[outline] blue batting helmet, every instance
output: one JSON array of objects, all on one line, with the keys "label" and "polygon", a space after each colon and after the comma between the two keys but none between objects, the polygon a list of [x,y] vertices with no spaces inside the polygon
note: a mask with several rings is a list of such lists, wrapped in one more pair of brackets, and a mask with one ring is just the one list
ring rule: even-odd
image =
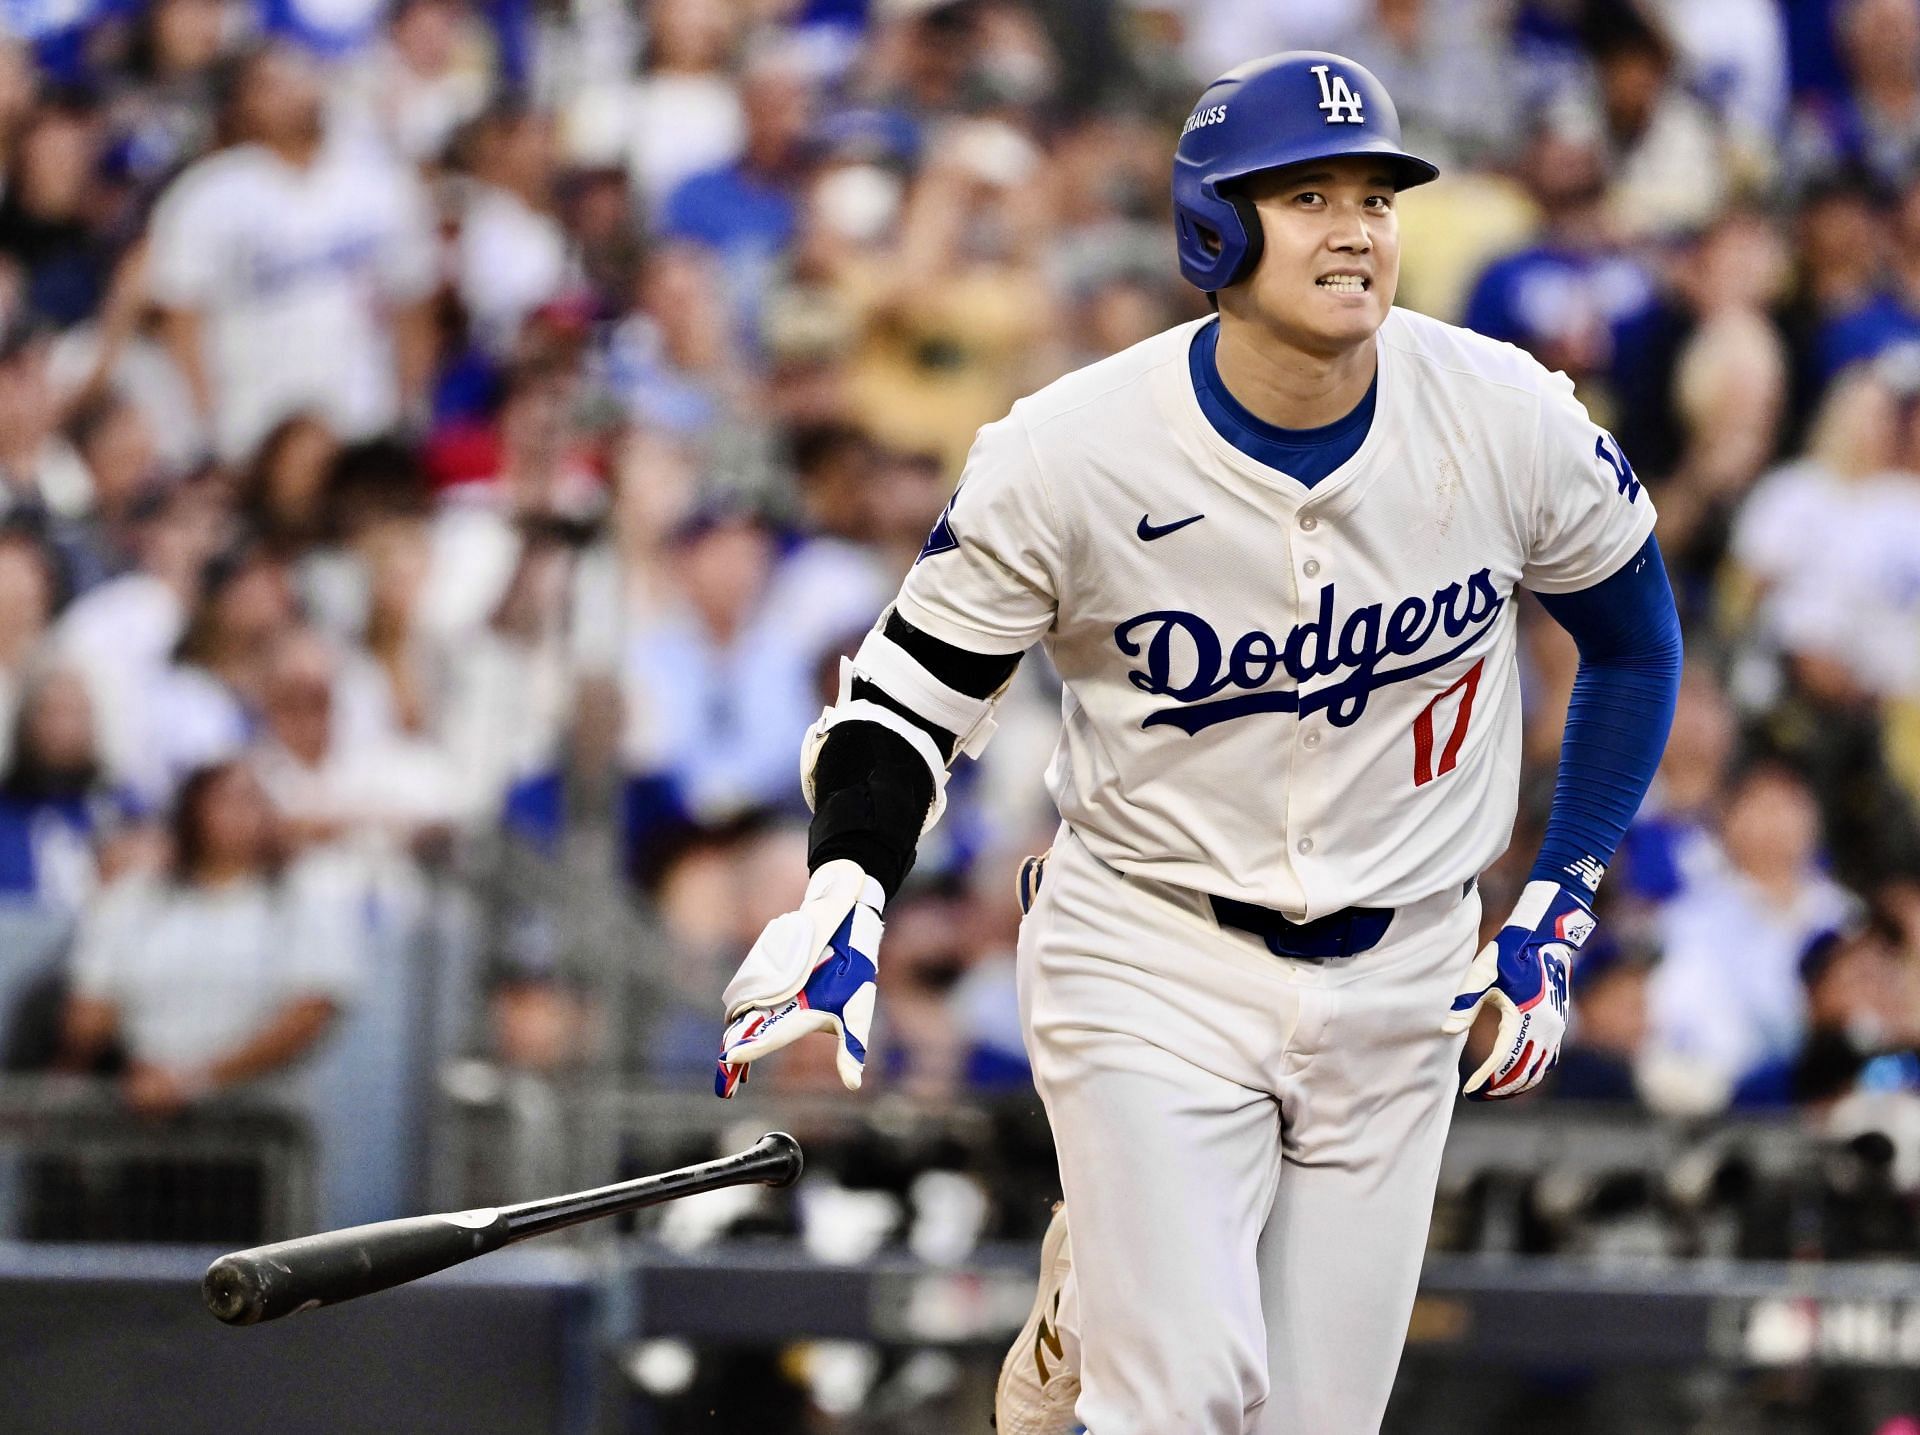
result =
[{"label": "blue batting helmet", "polygon": [[1373,154],[1392,164],[1398,189],[1436,179],[1437,167],[1403,151],[1398,116],[1387,90],[1369,70],[1342,56],[1325,52],[1291,51],[1248,62],[1220,77],[1203,93],[1186,122],[1175,152],[1172,186],[1180,268],[1185,279],[1211,293],[1245,277],[1257,263],[1263,243],[1253,203],[1232,190],[1233,183],[1253,174],[1313,160]]}]

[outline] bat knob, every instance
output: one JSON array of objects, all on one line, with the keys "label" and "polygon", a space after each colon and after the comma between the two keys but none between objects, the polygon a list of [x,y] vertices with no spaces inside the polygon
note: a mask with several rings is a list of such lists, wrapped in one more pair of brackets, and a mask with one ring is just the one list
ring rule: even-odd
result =
[{"label": "bat knob", "polygon": [[259,1322],[264,1314],[266,1292],[257,1267],[230,1254],[217,1260],[207,1270],[202,1283],[203,1298],[208,1308],[219,1320],[230,1325],[247,1325]]},{"label": "bat knob", "polygon": [[784,1162],[784,1168],[766,1183],[776,1189],[790,1187],[800,1179],[804,1171],[804,1156],[799,1141],[784,1130],[764,1134],[756,1145]]}]

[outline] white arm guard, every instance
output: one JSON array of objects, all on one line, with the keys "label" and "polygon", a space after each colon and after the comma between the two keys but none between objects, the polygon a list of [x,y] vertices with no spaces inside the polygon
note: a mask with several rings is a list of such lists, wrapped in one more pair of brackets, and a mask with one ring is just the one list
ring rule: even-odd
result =
[{"label": "white arm guard", "polygon": [[854,675],[869,679],[892,698],[939,727],[956,734],[955,753],[977,759],[998,727],[992,715],[994,698],[973,698],[941,682],[907,651],[885,635],[883,624],[868,632],[852,661]]},{"label": "white arm guard", "polygon": [[929,735],[901,714],[876,702],[852,697],[855,678],[868,679],[896,701],[937,726],[956,734],[955,754],[978,757],[997,728],[992,713],[995,699],[973,698],[942,683],[904,649],[884,635],[882,622],[867,634],[853,659],[842,659],[838,700],[825,710],[803,738],[800,763],[803,791],[810,810],[815,807],[814,767],[827,734],[842,721],[872,722],[900,736],[927,764],[935,792],[921,831],[930,830],[944,812],[948,764]]}]

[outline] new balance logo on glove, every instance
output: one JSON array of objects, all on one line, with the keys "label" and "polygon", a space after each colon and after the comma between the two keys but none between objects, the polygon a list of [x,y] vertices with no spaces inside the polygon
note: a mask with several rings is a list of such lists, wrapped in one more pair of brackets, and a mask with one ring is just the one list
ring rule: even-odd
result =
[{"label": "new balance logo on glove", "polygon": [[1570,962],[1595,929],[1596,921],[1580,889],[1538,879],[1528,884],[1506,925],[1478,954],[1443,1026],[1444,1033],[1460,1036],[1470,1029],[1483,1004],[1491,1003],[1499,1015],[1499,1027],[1492,1051],[1463,1085],[1463,1094],[1474,1100],[1504,1099],[1533,1089],[1557,1063],[1567,1026]]}]

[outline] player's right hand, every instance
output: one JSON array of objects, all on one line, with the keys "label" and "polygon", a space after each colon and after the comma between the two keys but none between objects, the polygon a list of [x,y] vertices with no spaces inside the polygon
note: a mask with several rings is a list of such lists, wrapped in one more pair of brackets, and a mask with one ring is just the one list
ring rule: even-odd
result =
[{"label": "player's right hand", "polygon": [[715,1078],[715,1095],[730,1098],[747,1079],[750,1063],[813,1032],[829,1032],[837,1038],[836,1065],[843,1084],[851,1091],[861,1085],[877,989],[877,960],[885,895],[881,885],[850,859],[825,862],[812,876],[802,906],[769,922],[725,990],[726,1023]]},{"label": "player's right hand", "polygon": [[1557,1063],[1567,1025],[1569,970],[1574,954],[1589,937],[1596,923],[1585,898],[1572,888],[1543,880],[1529,881],[1506,924],[1477,955],[1443,1025],[1443,1032],[1453,1036],[1467,1031],[1484,1005],[1498,1013],[1499,1025],[1490,1053],[1461,1087],[1464,1095],[1473,1100],[1496,1100],[1519,1095],[1535,1087]]}]

